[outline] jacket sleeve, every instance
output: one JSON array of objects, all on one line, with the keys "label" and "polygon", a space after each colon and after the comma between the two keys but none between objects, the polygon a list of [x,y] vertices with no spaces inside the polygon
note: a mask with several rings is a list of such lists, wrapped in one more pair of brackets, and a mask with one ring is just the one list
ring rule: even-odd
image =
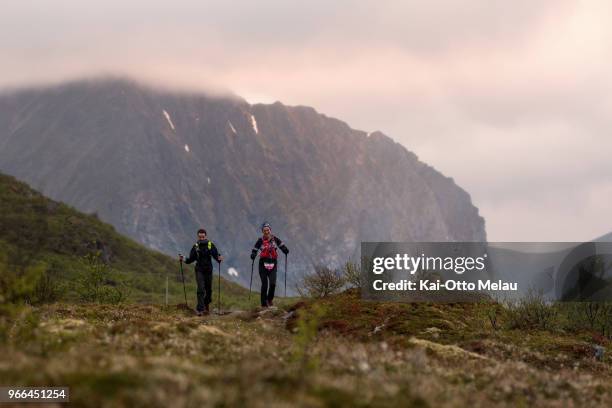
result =
[{"label": "jacket sleeve", "polygon": [[260,249],[263,242],[261,238],[259,238],[256,242],[252,250],[251,255],[251,259],[253,259],[256,257],[259,250]]},{"label": "jacket sleeve", "polygon": [[212,257],[218,262],[219,262],[219,258],[221,254],[219,252],[215,244],[213,243],[212,242],[211,253]]},{"label": "jacket sleeve", "polygon": [[274,237],[275,239],[276,244],[285,255],[289,254],[289,250],[282,241],[278,237]]},{"label": "jacket sleeve", "polygon": [[195,246],[193,246],[190,251],[190,253],[186,260],[185,261],[186,264],[190,264],[195,261],[197,257],[196,254]]}]

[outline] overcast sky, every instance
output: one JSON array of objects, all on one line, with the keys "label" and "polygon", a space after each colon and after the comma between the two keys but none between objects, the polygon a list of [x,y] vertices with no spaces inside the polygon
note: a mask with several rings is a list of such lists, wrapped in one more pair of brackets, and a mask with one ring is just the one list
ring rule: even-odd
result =
[{"label": "overcast sky", "polygon": [[106,0],[102,1],[62,0],[4,0],[0,14],[0,87],[11,87],[106,73],[126,74],[150,82],[189,89],[230,90],[253,102],[274,102],[314,106],[320,112],[346,120],[352,127],[368,131],[381,130],[467,189],[486,220],[490,241],[562,241],[589,240],[612,230],[611,204],[612,200],[612,36],[612,3],[608,0],[579,1],[496,0],[362,1],[326,0],[290,1],[284,0],[204,1]]}]

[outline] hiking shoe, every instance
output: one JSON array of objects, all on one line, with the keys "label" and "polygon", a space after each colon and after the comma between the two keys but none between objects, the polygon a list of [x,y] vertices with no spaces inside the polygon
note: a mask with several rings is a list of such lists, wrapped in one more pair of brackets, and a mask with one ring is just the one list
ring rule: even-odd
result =
[{"label": "hiking shoe", "polygon": [[201,311],[197,311],[196,314],[198,316],[202,316],[203,314],[203,312]]},{"label": "hiking shoe", "polygon": [[205,306],[204,314],[209,314],[210,312],[209,306],[208,304],[206,305]]},{"label": "hiking shoe", "polygon": [[273,301],[272,300],[268,300],[267,302],[267,306],[270,307],[274,306],[273,305]]}]

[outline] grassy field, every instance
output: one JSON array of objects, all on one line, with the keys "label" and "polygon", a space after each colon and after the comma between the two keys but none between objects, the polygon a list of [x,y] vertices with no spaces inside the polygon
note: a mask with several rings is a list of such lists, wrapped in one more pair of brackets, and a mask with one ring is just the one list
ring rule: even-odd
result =
[{"label": "grassy field", "polygon": [[612,374],[609,343],[603,342],[607,352],[602,362],[594,358],[591,348],[594,334],[541,330],[525,331],[493,328],[488,318],[489,305],[479,304],[450,305],[373,303],[362,301],[351,291],[319,301],[286,301],[280,307],[266,310],[251,309],[201,318],[179,308],[148,305],[57,304],[22,308],[10,322],[5,321],[3,339],[0,349],[0,383],[15,385],[69,385],[73,405],[91,407],[166,406],[418,406],[612,406]]}]

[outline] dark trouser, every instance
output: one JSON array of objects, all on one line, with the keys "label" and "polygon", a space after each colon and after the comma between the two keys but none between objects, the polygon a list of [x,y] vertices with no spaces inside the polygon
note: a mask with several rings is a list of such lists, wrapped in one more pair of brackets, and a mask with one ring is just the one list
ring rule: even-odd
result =
[{"label": "dark trouser", "polygon": [[[265,259],[260,259],[259,264],[259,273],[261,280],[261,305],[265,307],[269,302],[273,301],[276,284],[277,268],[277,260]],[[265,268],[264,263],[273,263],[274,267],[270,270]]]},{"label": "dark trouser", "polygon": [[195,273],[196,273],[197,291],[197,311],[203,311],[206,305],[211,304],[212,292],[212,283],[213,273],[212,269],[200,269],[196,268]]}]

